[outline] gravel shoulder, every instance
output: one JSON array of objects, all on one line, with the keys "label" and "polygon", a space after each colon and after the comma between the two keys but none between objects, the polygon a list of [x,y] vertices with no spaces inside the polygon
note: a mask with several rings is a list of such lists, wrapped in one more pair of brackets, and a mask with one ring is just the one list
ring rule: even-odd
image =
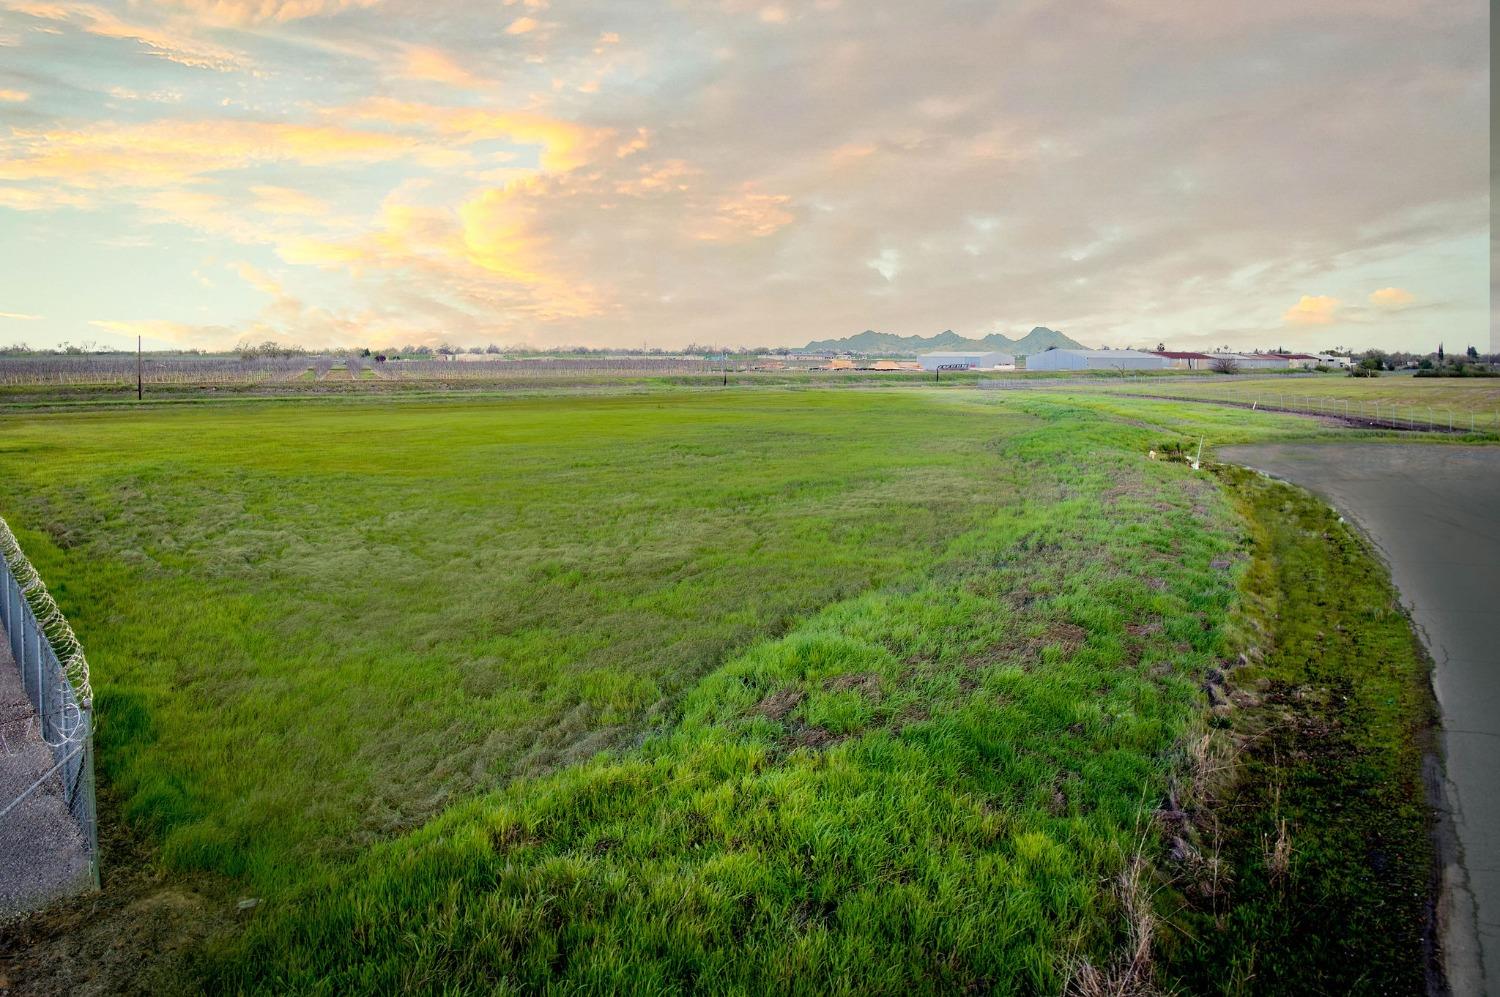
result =
[{"label": "gravel shoulder", "polygon": [[11,654],[8,639],[0,643],[0,809],[4,809],[39,780],[43,782],[0,819],[0,922],[72,892],[88,881],[90,872],[86,844],[67,806],[59,774],[48,775],[56,763],[50,748],[41,740],[36,717]]}]

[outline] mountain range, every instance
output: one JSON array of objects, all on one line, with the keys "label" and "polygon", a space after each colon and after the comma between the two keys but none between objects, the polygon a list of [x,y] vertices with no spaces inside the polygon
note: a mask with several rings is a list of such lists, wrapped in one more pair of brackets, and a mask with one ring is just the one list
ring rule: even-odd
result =
[{"label": "mountain range", "polygon": [[966,338],[949,329],[930,337],[900,335],[869,330],[844,338],[810,342],[804,349],[808,352],[836,352],[904,354],[916,354],[932,351],[1001,351],[1021,356],[1039,353],[1051,347],[1080,349],[1084,347],[1061,332],[1038,326],[1021,338],[1013,340],[999,333],[993,333],[977,339]]}]

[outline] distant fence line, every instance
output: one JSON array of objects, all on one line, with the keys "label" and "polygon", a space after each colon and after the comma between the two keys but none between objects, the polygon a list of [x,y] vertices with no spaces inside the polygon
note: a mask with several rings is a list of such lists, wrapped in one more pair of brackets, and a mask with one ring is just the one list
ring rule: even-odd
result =
[{"label": "distant fence line", "polygon": [[[428,359],[375,361],[373,357],[321,355],[314,354],[290,357],[142,357],[139,375],[144,384],[204,384],[245,385],[307,379],[316,380],[360,378],[393,379],[494,380],[575,375],[671,375],[716,373],[728,366],[729,371],[747,371],[764,361],[760,358],[732,357],[727,361],[697,356],[606,356],[543,358]],[[0,356],[0,385],[17,386],[70,385],[133,385],[137,378],[136,356],[125,354],[94,355]]]},{"label": "distant fence line", "polygon": [[[311,365],[308,358],[261,358],[246,360],[236,357],[143,357],[140,366],[140,378],[145,384],[248,383],[271,380],[301,373]],[[0,357],[0,385],[24,386],[39,385],[134,384],[137,377],[137,361],[134,355],[116,354],[102,356],[58,355]]]},{"label": "distant fence line", "polygon": [[[90,878],[96,888],[99,881],[96,807],[94,781],[93,702],[88,663],[73,630],[4,520],[0,517],[0,616],[13,658],[35,717],[20,718],[20,722],[36,730],[49,750],[54,764],[42,777],[21,788],[13,798],[0,800],[0,820],[16,817],[19,805],[53,778],[60,780],[63,798],[88,850]],[[23,856],[6,856],[6,861],[23,861]]]}]

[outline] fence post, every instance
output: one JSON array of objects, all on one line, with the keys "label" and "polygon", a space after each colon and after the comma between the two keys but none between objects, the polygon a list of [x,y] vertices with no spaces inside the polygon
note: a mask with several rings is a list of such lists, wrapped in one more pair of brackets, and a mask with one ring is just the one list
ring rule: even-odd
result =
[{"label": "fence post", "polygon": [[5,571],[9,613],[6,623],[12,657],[17,667],[21,667],[20,625],[19,621],[20,613],[19,607],[22,598],[19,587],[19,583],[7,563]]},{"label": "fence post", "polygon": [[33,677],[33,685],[28,691],[33,705],[37,707],[41,728],[44,738],[46,734],[45,719],[40,716],[42,712],[42,659],[39,630],[33,626],[27,628],[30,641],[23,640],[32,670]]},{"label": "fence post", "polygon": [[84,836],[89,848],[90,872],[92,886],[96,891],[101,888],[97,811],[94,777],[94,745],[92,723],[92,703],[79,704],[86,729],[83,742],[84,762],[80,773],[83,811],[82,817]]}]

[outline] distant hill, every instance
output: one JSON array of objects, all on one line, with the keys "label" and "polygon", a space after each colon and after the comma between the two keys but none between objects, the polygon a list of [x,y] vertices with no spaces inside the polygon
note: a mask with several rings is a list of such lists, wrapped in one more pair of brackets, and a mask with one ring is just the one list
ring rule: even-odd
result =
[{"label": "distant hill", "polygon": [[1050,347],[1069,348],[1083,348],[1080,344],[1060,332],[1043,327],[1035,327],[1026,335],[1015,341],[997,332],[978,339],[970,339],[948,330],[930,337],[900,335],[869,330],[845,338],[810,342],[804,349],[808,352],[839,352],[901,354],[913,355],[937,350],[954,351],[1005,351],[1019,356],[1042,352]]}]

